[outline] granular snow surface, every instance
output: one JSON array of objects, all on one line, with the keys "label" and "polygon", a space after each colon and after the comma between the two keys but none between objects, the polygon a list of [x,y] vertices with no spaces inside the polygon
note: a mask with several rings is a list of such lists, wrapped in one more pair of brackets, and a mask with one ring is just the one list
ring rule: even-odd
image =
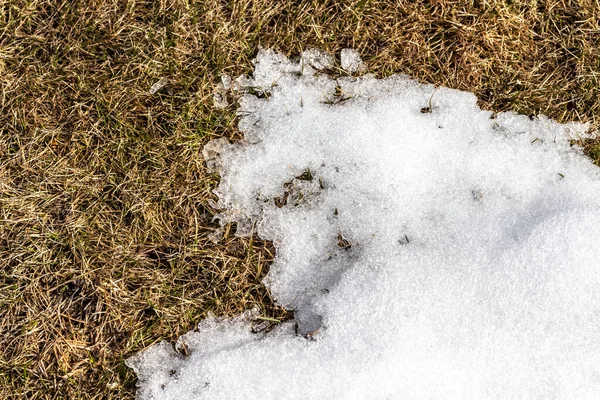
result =
[{"label": "granular snow surface", "polygon": [[[510,112],[497,114],[479,109],[473,94],[417,82],[402,75],[379,80],[371,76],[332,78],[320,69],[330,67],[334,59],[313,49],[296,62],[265,49],[258,54],[252,79],[241,77],[229,84],[239,95],[240,124],[246,140],[232,144],[223,139],[210,142],[203,151],[206,161],[222,176],[218,190],[221,223],[236,221],[239,235],[255,233],[274,242],[278,252],[265,283],[279,304],[294,310],[296,319],[256,333],[257,322],[252,311],[234,319],[208,318],[178,341],[189,353],[183,357],[164,341],[127,360],[139,376],[138,398],[145,399],[600,399],[600,171],[570,140],[584,135],[586,127],[578,124],[561,125],[545,117],[530,118]],[[353,73],[362,63],[353,52],[345,52],[343,63]]]}]

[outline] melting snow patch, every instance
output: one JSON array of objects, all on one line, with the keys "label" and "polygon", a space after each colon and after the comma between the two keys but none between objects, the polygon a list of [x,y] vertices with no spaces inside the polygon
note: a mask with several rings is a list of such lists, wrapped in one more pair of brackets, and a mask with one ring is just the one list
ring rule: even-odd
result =
[{"label": "melting snow patch", "polygon": [[364,71],[366,67],[362,61],[359,54],[356,50],[352,49],[343,49],[340,55],[341,67],[348,72],[352,73]]},{"label": "melting snow patch", "polygon": [[[194,331],[183,336],[178,345],[188,355],[182,356],[165,343],[154,346],[127,360],[139,376],[139,399],[379,399],[600,398],[600,171],[569,140],[586,131],[584,125],[557,123],[542,116],[534,119],[512,113],[495,114],[478,108],[474,94],[419,83],[402,75],[380,80],[370,76],[333,79],[318,70],[331,64],[333,59],[313,50],[295,62],[266,49],[256,56],[254,78],[239,78],[235,84],[243,94],[239,104],[240,128],[246,135],[243,143],[211,142],[205,149],[206,162],[222,176],[217,192],[223,212],[221,222],[237,221],[239,234],[250,234],[253,227],[262,238],[273,240],[278,254],[265,283],[281,305],[295,310],[295,320],[281,324],[269,332],[254,328],[252,312],[235,319],[208,318]],[[360,65],[353,53],[345,53],[345,66]]]}]

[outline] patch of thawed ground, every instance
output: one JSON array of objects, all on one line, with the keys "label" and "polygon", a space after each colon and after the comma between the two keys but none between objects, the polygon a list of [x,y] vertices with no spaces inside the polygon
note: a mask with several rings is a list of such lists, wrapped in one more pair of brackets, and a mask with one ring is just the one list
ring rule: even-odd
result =
[{"label": "patch of thawed ground", "polygon": [[[252,314],[229,320],[209,318],[183,337],[189,356],[179,356],[167,342],[156,345],[128,360],[140,378],[139,399],[365,399],[490,398],[600,399],[600,171],[569,140],[585,131],[585,125],[559,124],[542,116],[533,119],[512,113],[495,114],[478,108],[474,94],[419,83],[402,75],[379,80],[371,76],[332,78],[318,70],[329,65],[333,59],[316,51],[306,52],[298,63],[265,49],[256,58],[253,78],[240,78],[231,84],[243,96],[238,104],[245,141],[231,145],[221,139],[208,144],[203,154],[222,177],[217,191],[222,209],[221,222],[238,221],[240,234],[249,234],[253,223],[260,237],[274,241],[278,254],[265,283],[281,305],[295,310],[296,320],[278,326],[270,332],[252,333]],[[354,72],[364,67],[354,52],[345,52],[341,63]]]}]

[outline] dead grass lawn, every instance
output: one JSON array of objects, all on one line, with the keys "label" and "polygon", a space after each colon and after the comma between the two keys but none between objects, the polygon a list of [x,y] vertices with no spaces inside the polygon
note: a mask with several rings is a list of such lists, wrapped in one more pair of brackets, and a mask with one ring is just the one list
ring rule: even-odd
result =
[{"label": "dead grass lawn", "polygon": [[[387,0],[363,1],[223,1],[17,0],[0,2],[0,398],[117,399],[133,397],[136,377],[124,366],[123,359],[161,339],[173,339],[194,327],[209,311],[230,316],[258,304],[266,317],[287,318],[289,314],[277,308],[260,283],[275,252],[270,244],[256,239],[235,239],[232,226],[217,246],[207,238],[216,228],[210,201],[219,177],[207,173],[200,152],[207,140],[219,137],[238,138],[233,107],[223,110],[212,109],[212,94],[221,73],[234,76],[251,71],[251,59],[261,44],[296,57],[304,48],[317,47],[338,53],[344,46],[360,50],[373,73],[383,76],[400,71],[432,83],[476,92],[483,107],[499,111],[510,109],[527,114],[543,113],[562,121],[589,121],[598,129],[600,120],[600,3],[596,0],[470,1],[394,2]],[[583,145],[596,162],[600,162],[600,142],[587,140]],[[147,93],[151,85],[163,77],[170,83],[155,95]]]}]

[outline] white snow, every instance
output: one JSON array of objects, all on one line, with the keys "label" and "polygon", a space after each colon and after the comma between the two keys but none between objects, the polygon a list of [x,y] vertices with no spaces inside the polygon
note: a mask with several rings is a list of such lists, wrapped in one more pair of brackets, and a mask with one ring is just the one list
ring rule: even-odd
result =
[{"label": "white snow", "polygon": [[347,48],[342,50],[340,54],[340,59],[341,67],[348,72],[352,73],[364,71],[366,68],[359,54],[356,50]]},{"label": "white snow", "polygon": [[296,320],[278,325],[269,332],[252,333],[253,313],[232,320],[209,318],[179,340],[189,355],[179,356],[166,341],[150,348],[128,360],[140,378],[139,399],[600,399],[600,170],[576,147],[571,147],[570,139],[584,134],[586,126],[575,124],[561,125],[545,117],[531,119],[512,113],[495,114],[478,108],[474,94],[419,83],[401,75],[379,80],[369,76],[333,79],[316,69],[333,60],[313,51],[295,62],[265,49],[258,54],[253,78],[237,78],[238,88],[249,88],[238,105],[245,142],[230,144],[223,140],[209,143],[203,152],[208,164],[222,175],[217,192],[223,212],[221,222],[238,221],[238,234],[251,234],[253,226],[262,238],[273,240],[278,254],[265,283],[279,303],[295,310]]}]

